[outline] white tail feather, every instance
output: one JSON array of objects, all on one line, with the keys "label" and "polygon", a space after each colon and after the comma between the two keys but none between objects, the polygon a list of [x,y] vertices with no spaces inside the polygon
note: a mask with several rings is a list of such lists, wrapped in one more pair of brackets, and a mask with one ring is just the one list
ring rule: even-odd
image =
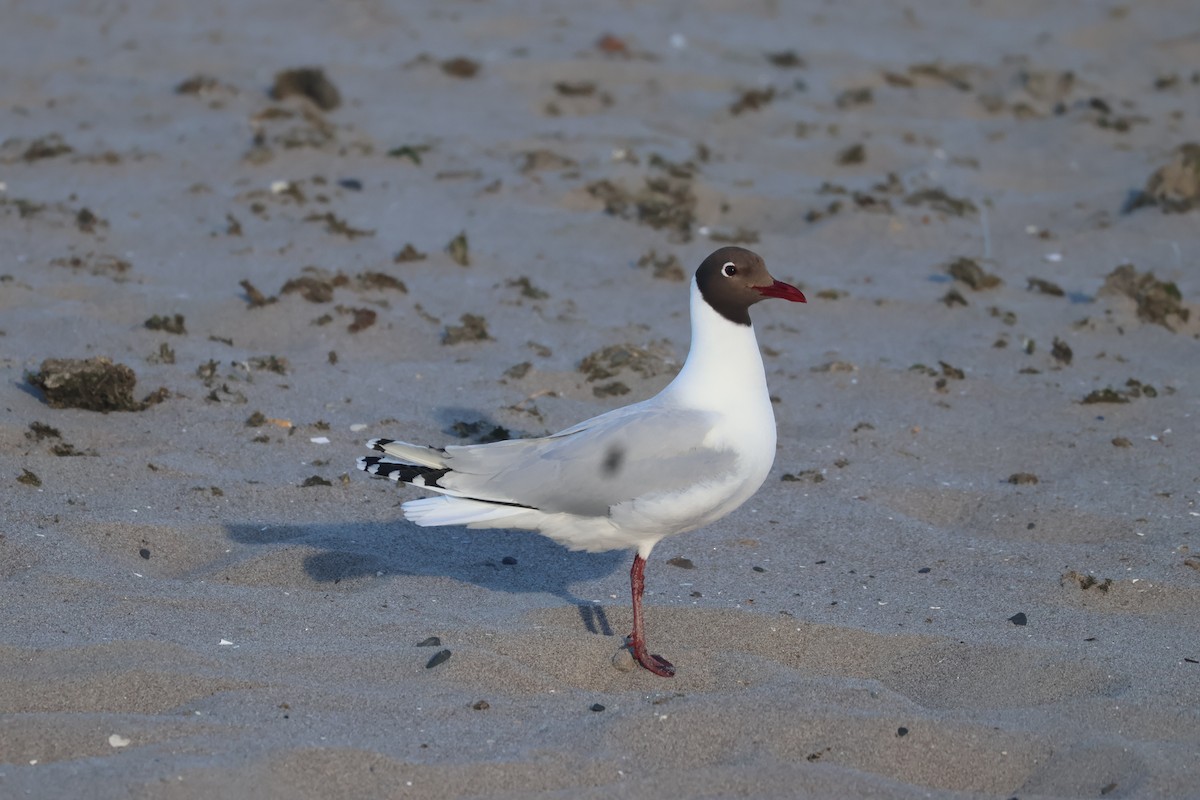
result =
[{"label": "white tail feather", "polygon": [[[446,496],[438,496],[409,501],[401,505],[406,519],[422,526],[465,525],[469,527],[518,527],[511,518],[531,514],[541,514],[535,510],[516,506],[498,505],[482,501],[465,498]],[[493,524],[505,520],[509,521],[509,525]]]}]

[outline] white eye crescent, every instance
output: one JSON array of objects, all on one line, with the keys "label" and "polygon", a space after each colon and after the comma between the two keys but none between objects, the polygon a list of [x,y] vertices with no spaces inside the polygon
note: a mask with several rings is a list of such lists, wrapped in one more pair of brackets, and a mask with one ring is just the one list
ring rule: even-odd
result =
[{"label": "white eye crescent", "polygon": [[737,268],[733,262],[726,262],[722,268],[722,274],[727,277],[731,277],[737,274]]}]

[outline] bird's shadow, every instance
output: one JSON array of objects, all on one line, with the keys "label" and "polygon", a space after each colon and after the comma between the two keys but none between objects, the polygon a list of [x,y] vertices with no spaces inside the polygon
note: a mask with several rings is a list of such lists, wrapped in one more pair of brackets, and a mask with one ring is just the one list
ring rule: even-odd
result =
[{"label": "bird's shadow", "polygon": [[612,637],[613,633],[602,605],[579,598],[568,589],[570,583],[612,575],[627,557],[620,551],[597,553],[571,552],[541,535],[525,531],[479,531],[453,526],[438,529],[422,528],[402,519],[384,523],[290,524],[228,523],[224,526],[230,539],[241,544],[267,547],[282,544],[302,544],[315,550],[305,557],[303,567],[307,575],[318,584],[334,584],[374,575],[444,576],[491,590],[516,593],[546,592],[575,605],[588,632]]}]

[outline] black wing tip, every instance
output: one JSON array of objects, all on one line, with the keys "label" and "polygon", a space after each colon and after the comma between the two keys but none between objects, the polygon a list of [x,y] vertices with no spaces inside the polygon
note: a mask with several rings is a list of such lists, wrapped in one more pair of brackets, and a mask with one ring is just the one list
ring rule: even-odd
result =
[{"label": "black wing tip", "polygon": [[386,446],[394,442],[394,440],[383,438],[375,438],[368,441],[365,445],[369,448],[378,451],[383,452]]},{"label": "black wing tip", "polygon": [[419,486],[445,488],[438,484],[438,480],[451,471],[445,468],[434,468],[401,463],[389,459],[385,456],[361,456],[356,462],[358,469],[377,477],[389,479],[395,481],[413,484]]}]

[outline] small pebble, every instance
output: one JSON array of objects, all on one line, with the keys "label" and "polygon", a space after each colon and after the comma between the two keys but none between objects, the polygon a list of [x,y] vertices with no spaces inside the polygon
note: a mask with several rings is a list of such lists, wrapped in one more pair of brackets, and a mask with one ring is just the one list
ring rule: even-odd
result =
[{"label": "small pebble", "polygon": [[490,708],[490,704],[485,700],[479,700],[471,706],[473,710],[486,710]]},{"label": "small pebble", "polygon": [[605,706],[599,703],[596,703],[590,706],[590,710],[594,712],[602,712],[605,710]]},{"label": "small pebble", "polygon": [[510,556],[506,556],[502,558],[501,563],[505,565],[516,565],[519,561],[514,557]]},{"label": "small pebble", "polygon": [[426,669],[431,669],[440,665],[448,660],[451,656],[451,651],[448,649],[443,649],[430,658],[426,665]]},{"label": "small pebble", "polygon": [[906,727],[900,726],[902,727],[898,727],[896,734],[897,737],[904,737],[909,733],[909,729]]},{"label": "small pebble", "polygon": [[435,636],[431,636],[416,645],[418,647],[440,647],[442,643],[439,637]]},{"label": "small pebble", "polygon": [[630,672],[635,668],[636,663],[631,652],[626,648],[622,647],[613,654],[612,659],[612,665],[618,670],[622,672]]},{"label": "small pebble", "polygon": [[1028,620],[1026,614],[1022,612],[1018,612],[1007,620],[1018,626],[1025,626]]}]

